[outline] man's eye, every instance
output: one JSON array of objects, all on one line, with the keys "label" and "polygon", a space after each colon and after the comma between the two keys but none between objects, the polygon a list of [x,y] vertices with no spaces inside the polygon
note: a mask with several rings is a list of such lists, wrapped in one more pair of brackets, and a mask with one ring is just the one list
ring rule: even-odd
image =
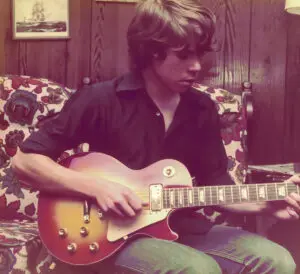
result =
[{"label": "man's eye", "polygon": [[179,59],[185,60],[189,58],[190,54],[189,52],[185,51],[178,51],[180,52],[176,52],[178,53],[176,54]]}]

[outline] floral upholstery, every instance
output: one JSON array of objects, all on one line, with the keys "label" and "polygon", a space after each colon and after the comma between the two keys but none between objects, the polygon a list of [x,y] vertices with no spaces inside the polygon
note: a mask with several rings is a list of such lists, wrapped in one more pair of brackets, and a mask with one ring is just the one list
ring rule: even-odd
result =
[{"label": "floral upholstery", "polygon": [[221,125],[221,133],[223,141],[228,158],[228,171],[236,184],[240,184],[245,183],[247,166],[246,165],[246,145],[245,138],[247,133],[246,130],[246,115],[243,111],[247,111],[243,108],[241,101],[241,96],[229,92],[223,89],[204,86],[198,84],[194,84],[194,88],[209,95],[214,102],[216,102],[216,106],[220,115]]},{"label": "floral upholstery", "polygon": [[36,219],[36,208],[37,192],[20,185],[20,183],[10,169],[10,159],[15,155],[18,145],[32,132],[40,127],[45,119],[53,116],[60,110],[64,103],[69,97],[71,91],[57,84],[44,79],[35,79],[30,77],[10,76],[5,77],[0,77],[0,126],[1,130],[0,141],[0,166],[1,170],[0,189],[0,208],[6,210],[1,210],[0,214],[0,218],[13,219]]},{"label": "floral upholstery", "polygon": [[[12,76],[0,77],[0,186],[0,274],[5,273],[47,273],[53,267],[52,258],[43,248],[39,238],[36,220],[37,216],[37,202],[38,192],[23,185],[17,180],[10,167],[11,159],[16,153],[18,145],[32,132],[38,129],[47,119],[57,115],[73,91],[46,79],[37,79],[27,76]],[[210,95],[215,102],[221,116],[222,136],[229,160],[228,171],[237,184],[245,183],[246,172],[244,137],[246,133],[246,125],[241,102],[241,96],[232,94],[222,89],[214,89],[194,83],[195,88]],[[65,157],[77,151],[77,148],[71,151],[64,152],[61,157]],[[219,215],[211,214],[215,221]]]}]

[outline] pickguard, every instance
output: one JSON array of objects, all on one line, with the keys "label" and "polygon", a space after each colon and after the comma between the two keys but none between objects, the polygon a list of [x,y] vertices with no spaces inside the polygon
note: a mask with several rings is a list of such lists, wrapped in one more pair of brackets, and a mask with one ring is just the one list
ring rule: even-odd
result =
[{"label": "pickguard", "polygon": [[137,217],[128,219],[118,218],[111,218],[108,222],[107,241],[113,242],[126,237],[130,234],[135,232],[149,225],[156,223],[165,219],[169,213],[171,209],[165,209],[160,211],[142,210],[140,214]]}]

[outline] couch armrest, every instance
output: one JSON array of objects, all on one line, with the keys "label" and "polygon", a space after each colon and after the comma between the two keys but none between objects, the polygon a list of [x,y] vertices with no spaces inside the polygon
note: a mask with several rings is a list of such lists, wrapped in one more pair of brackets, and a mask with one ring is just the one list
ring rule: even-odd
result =
[{"label": "couch armrest", "polygon": [[253,117],[254,109],[253,104],[252,85],[250,82],[246,82],[246,81],[242,83],[242,102],[243,110],[245,117],[247,121],[251,119]]}]

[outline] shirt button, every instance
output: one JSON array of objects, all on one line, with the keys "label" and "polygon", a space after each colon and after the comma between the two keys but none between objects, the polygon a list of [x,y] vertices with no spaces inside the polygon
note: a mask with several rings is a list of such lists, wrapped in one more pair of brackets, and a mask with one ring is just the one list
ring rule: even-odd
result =
[{"label": "shirt button", "polygon": [[160,112],[156,112],[156,116],[160,117],[159,116],[162,114]]}]

